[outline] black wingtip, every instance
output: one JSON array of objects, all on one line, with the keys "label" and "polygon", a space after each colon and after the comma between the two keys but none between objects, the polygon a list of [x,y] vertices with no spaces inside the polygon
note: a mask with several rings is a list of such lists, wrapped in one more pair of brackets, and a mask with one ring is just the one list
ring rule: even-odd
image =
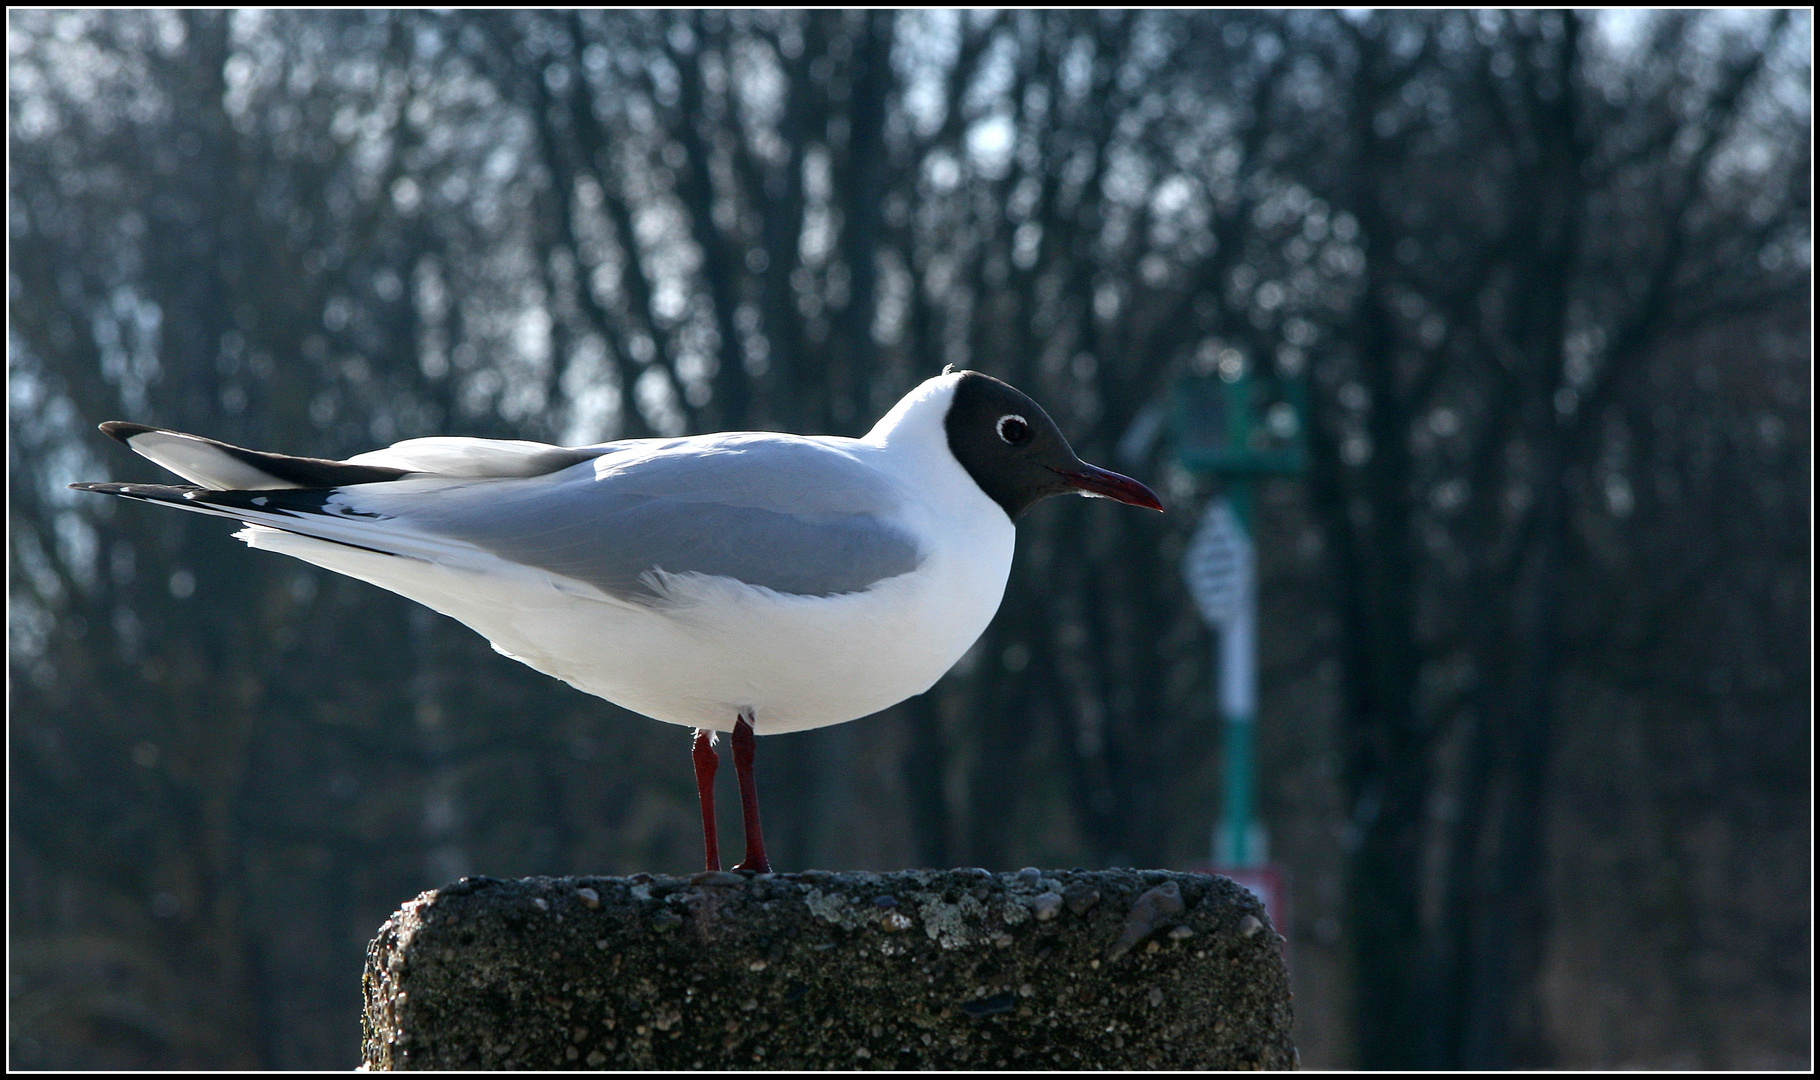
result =
[{"label": "black wingtip", "polygon": [[73,482],[67,486],[75,490],[95,492],[107,494],[126,494],[128,489],[135,486],[127,483],[117,482]]},{"label": "black wingtip", "polygon": [[76,482],[68,485],[71,489],[159,501],[176,501],[180,499],[189,499],[196,493],[207,490],[193,485],[168,485],[122,482]]},{"label": "black wingtip", "polygon": [[98,425],[100,431],[109,436],[123,443],[127,443],[130,438],[136,435],[160,430],[151,426],[121,421],[108,421]]}]

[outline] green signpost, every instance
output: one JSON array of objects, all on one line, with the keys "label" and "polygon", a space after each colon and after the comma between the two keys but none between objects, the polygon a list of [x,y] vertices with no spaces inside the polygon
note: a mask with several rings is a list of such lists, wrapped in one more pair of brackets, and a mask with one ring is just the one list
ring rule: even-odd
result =
[{"label": "green signpost", "polygon": [[1256,480],[1263,475],[1297,473],[1306,468],[1306,389],[1302,379],[1259,373],[1234,349],[1219,351],[1212,372],[1183,376],[1173,387],[1171,421],[1177,459],[1186,469],[1220,479],[1222,491],[1210,504],[1185,556],[1184,573],[1198,606],[1220,637],[1217,677],[1222,715],[1223,808],[1214,830],[1213,861],[1217,868],[1244,871],[1264,868],[1267,835],[1255,815],[1254,748],[1257,671],[1256,557],[1253,542]]}]

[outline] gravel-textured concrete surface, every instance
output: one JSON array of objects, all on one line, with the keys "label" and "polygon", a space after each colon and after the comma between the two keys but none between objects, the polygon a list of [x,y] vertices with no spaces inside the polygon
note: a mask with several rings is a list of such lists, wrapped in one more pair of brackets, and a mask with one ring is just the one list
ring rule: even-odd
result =
[{"label": "gravel-textured concrete surface", "polygon": [[473,877],[416,898],[388,920],[369,947],[363,1028],[365,1068],[1030,1068],[1229,1069],[1294,1067],[1289,995],[1280,942],[1256,899],[1223,877],[1155,871],[1025,871],[999,874],[978,870],[843,873],[545,878],[512,881]]}]

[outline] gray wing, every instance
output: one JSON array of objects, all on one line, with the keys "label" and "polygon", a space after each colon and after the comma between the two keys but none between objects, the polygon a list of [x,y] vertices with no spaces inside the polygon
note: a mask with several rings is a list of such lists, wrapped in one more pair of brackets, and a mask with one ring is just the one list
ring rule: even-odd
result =
[{"label": "gray wing", "polygon": [[613,596],[647,604],[664,600],[656,571],[718,575],[789,594],[823,596],[862,591],[879,581],[914,570],[922,559],[915,540],[891,520],[900,495],[883,477],[837,446],[799,437],[748,433],[679,440],[642,440],[611,446],[599,457],[542,478],[472,484],[434,492],[382,494],[378,484],[347,504],[348,513],[372,512],[517,562],[592,584]]}]

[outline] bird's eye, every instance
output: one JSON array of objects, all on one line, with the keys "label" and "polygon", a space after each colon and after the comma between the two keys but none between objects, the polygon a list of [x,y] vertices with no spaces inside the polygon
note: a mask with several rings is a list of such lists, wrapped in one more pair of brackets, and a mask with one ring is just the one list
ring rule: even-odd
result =
[{"label": "bird's eye", "polygon": [[1028,439],[1030,431],[1028,422],[1021,416],[1014,414],[1009,414],[1000,418],[997,423],[997,431],[1002,440],[1008,444],[1015,445],[1021,444]]}]

